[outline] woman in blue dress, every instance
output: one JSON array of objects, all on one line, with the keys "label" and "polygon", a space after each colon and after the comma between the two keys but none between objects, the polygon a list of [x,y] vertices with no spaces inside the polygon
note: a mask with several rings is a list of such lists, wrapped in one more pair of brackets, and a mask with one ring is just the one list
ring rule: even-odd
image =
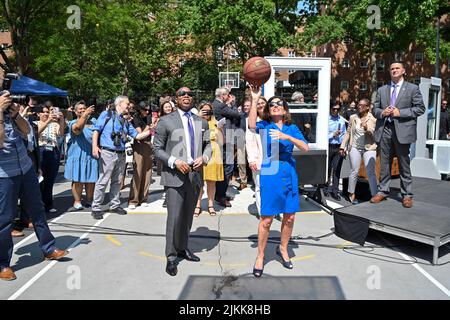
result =
[{"label": "woman in blue dress", "polygon": [[294,225],[295,215],[300,209],[299,201],[298,180],[296,172],[296,164],[292,154],[294,146],[304,151],[308,151],[307,142],[299,129],[295,124],[291,124],[291,118],[288,105],[284,99],[276,96],[269,99],[264,111],[264,117],[262,121],[256,122],[257,114],[256,106],[261,94],[261,87],[252,86],[252,104],[249,115],[249,130],[255,129],[260,134],[263,147],[263,159],[260,177],[261,203],[260,221],[258,229],[258,254],[253,271],[254,277],[259,277],[263,274],[265,249],[274,215],[283,214],[281,229],[281,243],[276,250],[277,254],[281,257],[283,266],[289,269],[293,268],[288,253],[288,245]]},{"label": "woman in blue dress", "polygon": [[88,208],[92,202],[95,184],[98,179],[98,161],[92,155],[92,129],[96,119],[90,119],[91,115],[95,110],[93,105],[87,108],[84,101],[77,102],[74,109],[77,119],[68,123],[70,138],[67,149],[67,158],[64,176],[67,179],[72,181],[72,191],[74,199],[73,210],[82,210],[83,206],[81,202],[82,198],[83,184],[84,184],[87,198],[85,204]]}]

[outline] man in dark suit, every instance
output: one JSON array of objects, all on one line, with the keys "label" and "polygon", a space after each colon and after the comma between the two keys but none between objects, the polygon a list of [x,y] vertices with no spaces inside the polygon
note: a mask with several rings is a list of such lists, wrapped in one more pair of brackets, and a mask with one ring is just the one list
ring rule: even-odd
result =
[{"label": "man in dark suit", "polygon": [[188,248],[189,235],[192,224],[194,211],[200,190],[203,186],[203,172],[202,167],[209,161],[211,154],[208,123],[204,120],[190,111],[193,105],[193,94],[189,88],[181,87],[176,94],[177,110],[161,118],[157,126],[153,144],[156,156],[163,164],[161,176],[161,183],[165,188],[167,203],[166,245],[165,252],[167,259],[166,272],[173,277],[177,274],[176,257],[181,257],[194,262],[200,261],[199,257],[195,256]]},{"label": "man in dark suit", "polygon": [[222,206],[227,207],[231,207],[230,198],[226,194],[229,185],[229,181],[233,173],[234,167],[234,148],[237,142],[238,144],[246,143],[236,137],[242,138],[246,136],[244,135],[237,136],[235,130],[240,128],[241,118],[245,123],[245,115],[239,112],[233,103],[229,103],[230,99],[229,89],[225,87],[215,89],[215,99],[213,102],[213,112],[217,121],[219,121],[223,118],[225,118],[226,122],[223,129],[225,134],[224,139],[223,151],[224,169],[224,180],[216,182],[216,191],[215,200]]},{"label": "man in dark suit", "polygon": [[386,199],[390,192],[390,187],[392,160],[395,152],[397,156],[400,171],[401,191],[403,199],[402,203],[405,208],[411,208],[413,203],[412,198],[412,182],[409,153],[411,143],[415,142],[417,138],[417,117],[425,113],[425,106],[418,86],[414,84],[404,81],[405,68],[403,62],[394,62],[390,66],[391,83],[384,86],[378,89],[372,112],[377,120],[374,135],[375,140],[379,147],[381,160],[379,192],[369,201],[373,203],[378,203]]}]

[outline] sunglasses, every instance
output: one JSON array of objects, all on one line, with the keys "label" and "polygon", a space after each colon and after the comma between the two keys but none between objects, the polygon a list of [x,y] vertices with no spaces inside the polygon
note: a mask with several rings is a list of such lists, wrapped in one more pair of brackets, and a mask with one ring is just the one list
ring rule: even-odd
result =
[{"label": "sunglasses", "polygon": [[186,91],[182,90],[178,92],[177,95],[179,97],[183,96],[187,94],[189,97],[193,97],[194,93],[193,95],[193,92],[189,91]]},{"label": "sunglasses", "polygon": [[144,108],[140,110],[147,112],[150,112],[150,109],[146,109]]},{"label": "sunglasses", "polygon": [[270,107],[280,106],[283,107],[284,105],[283,101],[280,100],[276,102],[272,102],[269,104],[269,108]]}]

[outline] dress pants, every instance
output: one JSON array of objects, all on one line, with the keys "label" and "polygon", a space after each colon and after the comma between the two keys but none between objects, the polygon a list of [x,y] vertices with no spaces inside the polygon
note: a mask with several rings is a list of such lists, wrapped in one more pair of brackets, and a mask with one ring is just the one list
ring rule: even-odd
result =
[{"label": "dress pants", "polygon": [[135,141],[132,146],[133,150],[134,163],[133,164],[133,174],[130,191],[129,203],[137,206],[147,201],[152,177],[153,155],[152,146],[147,143],[139,142]]},{"label": "dress pants", "polygon": [[396,153],[399,165],[401,188],[401,193],[403,197],[412,197],[412,180],[410,166],[410,159],[409,155],[410,149],[410,144],[400,144],[396,135],[394,123],[392,122],[386,121],[379,146],[380,148],[380,176],[379,193],[385,196],[388,196],[390,192],[390,185],[392,165],[392,159]]},{"label": "dress pants", "polygon": [[[165,253],[168,261],[175,261],[178,252],[182,252],[187,249],[190,231],[192,226],[194,210],[199,196],[200,186],[194,185],[188,177],[181,187],[165,187],[167,203],[166,243]],[[191,172],[187,175],[191,176],[198,173]]]},{"label": "dress pants", "polygon": [[12,225],[13,220],[16,215],[18,199],[20,194],[21,205],[24,210],[30,214],[36,235],[38,239],[41,249],[45,255],[52,253],[55,249],[55,240],[49,229],[47,222],[43,203],[41,199],[37,175],[32,167],[28,172],[23,175],[7,178],[0,178],[0,268],[9,267],[13,249],[13,243],[11,235]]},{"label": "dress pants", "polygon": [[92,211],[101,211],[101,206],[105,197],[106,187],[109,181],[111,182],[110,189],[110,208],[114,209],[120,206],[120,182],[124,171],[126,158],[124,153],[116,153],[102,148],[100,155],[99,162],[99,178],[95,185],[94,196],[92,206]]},{"label": "dress pants", "polygon": [[46,150],[45,147],[40,147],[41,167],[43,179],[41,186],[42,198],[45,206],[46,212],[53,207],[53,187],[58,173],[60,160],[60,152],[56,147],[52,150]]},{"label": "dress pants", "polygon": [[242,184],[247,184],[247,168],[246,153],[245,144],[242,145],[237,147],[237,161],[240,179]]},{"label": "dress pants", "polygon": [[[329,183],[328,191],[332,193],[336,193],[337,194],[339,190],[339,186],[340,174],[343,161],[343,157],[339,154],[340,144],[329,144],[329,148],[328,169],[328,185]],[[330,187],[330,178],[332,174],[332,183]]]},{"label": "dress pants", "polygon": [[222,199],[226,197],[226,193],[228,189],[230,179],[233,174],[234,168],[234,144],[227,144],[224,148],[223,158],[224,160],[224,181],[216,181],[216,199]]}]

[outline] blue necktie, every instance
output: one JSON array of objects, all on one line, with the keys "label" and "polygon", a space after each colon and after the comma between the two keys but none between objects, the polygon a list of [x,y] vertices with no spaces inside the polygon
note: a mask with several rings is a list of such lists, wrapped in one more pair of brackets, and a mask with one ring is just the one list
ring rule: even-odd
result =
[{"label": "blue necktie", "polygon": [[[397,85],[395,84],[393,84],[393,89],[390,100],[390,106],[394,107],[393,106],[395,105],[397,93],[396,95],[396,89]],[[388,119],[389,122],[393,121],[392,120],[392,116],[389,116]]]},{"label": "blue necktie", "polygon": [[190,112],[186,112],[184,115],[187,117],[188,123],[188,127],[190,143],[190,149],[192,159],[195,160],[195,142],[193,125],[192,120],[192,116]]}]

